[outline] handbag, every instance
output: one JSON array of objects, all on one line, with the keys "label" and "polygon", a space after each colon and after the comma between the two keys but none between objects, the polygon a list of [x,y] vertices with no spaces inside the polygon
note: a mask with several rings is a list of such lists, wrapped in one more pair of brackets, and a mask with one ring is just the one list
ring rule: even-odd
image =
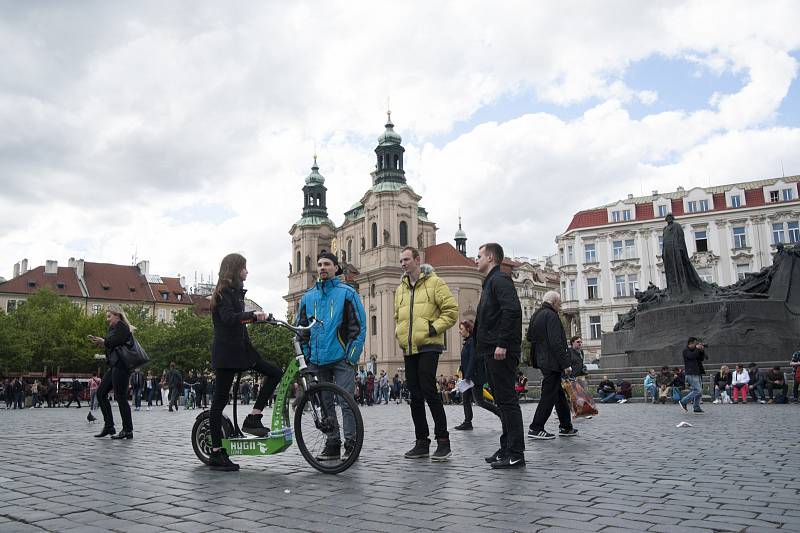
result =
[{"label": "handbag", "polygon": [[129,341],[121,345],[116,347],[112,350],[112,354],[116,354],[117,360],[122,362],[129,371],[140,368],[148,364],[151,359],[135,338],[132,335]]},{"label": "handbag", "polygon": [[567,397],[571,413],[576,417],[589,416],[595,416],[599,414],[593,398],[584,387],[582,383],[574,379],[562,379],[561,385]]}]

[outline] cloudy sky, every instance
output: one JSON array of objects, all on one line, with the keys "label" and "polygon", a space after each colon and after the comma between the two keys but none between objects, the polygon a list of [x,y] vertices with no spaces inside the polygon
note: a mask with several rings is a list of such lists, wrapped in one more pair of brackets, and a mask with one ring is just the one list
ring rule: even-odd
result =
[{"label": "cloudy sky", "polygon": [[289,227],[300,217],[303,177],[308,173],[315,145],[327,184],[329,213],[336,224],[369,186],[377,135],[382,133],[388,96],[396,129],[404,138],[407,178],[439,227],[438,241],[451,240],[461,211],[471,254],[482,241],[497,240],[513,255],[539,256],[554,253],[554,236],[563,231],[576,211],[637,194],[780,176],[800,173],[799,4],[795,2],[563,2],[455,2],[5,2],[0,9],[0,276],[11,277],[13,263],[27,257],[32,265],[71,258],[130,264],[133,255],[150,260],[152,273],[209,276],[226,253],[237,250],[249,258],[251,295],[269,310],[283,314],[290,250]]}]

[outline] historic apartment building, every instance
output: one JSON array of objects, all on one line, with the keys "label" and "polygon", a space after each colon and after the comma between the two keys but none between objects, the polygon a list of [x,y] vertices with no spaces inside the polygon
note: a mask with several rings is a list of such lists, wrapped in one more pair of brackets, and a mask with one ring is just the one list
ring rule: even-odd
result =
[{"label": "historic apartment building", "polygon": [[665,287],[661,248],[665,214],[672,213],[683,228],[692,262],[703,280],[723,286],[728,285],[771,264],[777,243],[796,243],[800,241],[800,175],[687,190],[679,187],[677,191],[640,197],[630,197],[612,204],[576,213],[566,231],[557,237],[560,283],[565,317],[571,332],[583,334],[585,350],[589,359],[600,356],[600,333],[612,330],[620,315],[626,313],[636,302],[634,292],[651,284]]},{"label": "historic apartment building", "polygon": [[12,279],[0,284],[0,311],[11,313],[31,295],[42,288],[46,288],[69,299],[89,313],[93,314],[102,313],[110,304],[125,305],[141,305],[159,321],[172,321],[174,313],[182,309],[192,308],[194,304],[192,297],[184,288],[183,279],[176,277],[164,277],[149,273],[149,261],[142,261],[133,266],[89,262],[70,258],[67,267],[59,267],[57,261],[48,260],[45,265],[29,270],[27,258],[14,265]]}]

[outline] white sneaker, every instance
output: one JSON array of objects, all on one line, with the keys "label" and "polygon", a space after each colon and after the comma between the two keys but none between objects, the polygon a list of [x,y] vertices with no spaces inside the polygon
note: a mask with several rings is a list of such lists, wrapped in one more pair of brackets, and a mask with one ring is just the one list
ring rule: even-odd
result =
[{"label": "white sneaker", "polygon": [[715,400],[711,403],[715,404],[719,404],[722,402],[719,400]]},{"label": "white sneaker", "polygon": [[758,400],[758,403],[762,404],[766,404],[767,402],[764,400]]},{"label": "white sneaker", "polygon": [[623,399],[618,402],[621,404],[627,403],[628,400],[627,399]]}]

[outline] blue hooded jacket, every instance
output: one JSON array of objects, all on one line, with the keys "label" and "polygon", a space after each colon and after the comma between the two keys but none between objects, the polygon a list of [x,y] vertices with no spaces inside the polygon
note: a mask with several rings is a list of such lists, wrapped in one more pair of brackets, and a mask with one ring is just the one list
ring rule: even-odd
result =
[{"label": "blue hooded jacket", "polygon": [[320,366],[332,364],[346,358],[350,364],[357,364],[361,355],[366,334],[366,315],[359,296],[353,288],[335,278],[330,280],[319,281],[307,291],[301,300],[297,318],[297,325],[308,325],[311,317],[316,317],[319,322],[301,342],[308,362]]}]

